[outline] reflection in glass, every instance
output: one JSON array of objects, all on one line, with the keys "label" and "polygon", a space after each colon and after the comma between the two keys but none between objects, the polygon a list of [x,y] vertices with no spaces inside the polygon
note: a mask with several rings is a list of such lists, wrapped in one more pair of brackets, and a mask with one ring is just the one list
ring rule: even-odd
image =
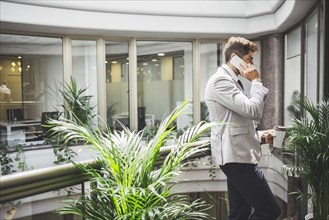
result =
[{"label": "reflection in glass", "polygon": [[317,64],[318,56],[318,20],[318,14],[316,11],[310,18],[306,23],[305,32],[305,94],[309,99],[315,103],[317,101],[318,97],[317,90],[318,92],[318,68]]},{"label": "reflection in glass", "polygon": [[287,39],[287,59],[292,58],[296,56],[300,55],[301,51],[301,27],[302,26],[298,27],[294,30],[290,32],[286,35]]},{"label": "reflection in glass", "polygon": [[200,119],[203,120],[208,120],[208,111],[204,101],[204,94],[207,82],[210,77],[216,72],[218,67],[223,63],[219,62],[221,61],[220,56],[222,53],[221,43],[201,43],[200,48],[200,101],[201,99],[200,108],[200,115],[201,113]]},{"label": "reflection in glass", "polygon": [[90,100],[90,106],[94,106],[94,114],[97,114],[98,110],[97,109],[97,76],[96,41],[92,41],[72,40],[72,74],[77,83],[79,89],[86,87],[87,89],[83,95],[89,95],[93,97]]},{"label": "reflection in glass", "polygon": [[[157,126],[162,119],[164,115],[169,113],[178,106],[186,99],[192,100],[192,42],[174,42],[152,41],[137,41],[137,71],[138,107],[138,117],[139,130],[146,126]],[[187,114],[177,119],[176,123],[178,131],[192,124],[193,120],[192,109],[190,109]]]},{"label": "reflection in glass", "polygon": [[[42,140],[41,117],[43,111],[61,111],[62,98],[59,94],[59,88],[63,81],[63,66],[62,39],[56,38],[0,34],[0,52],[1,56],[0,63],[1,87],[5,86],[10,92],[10,97],[6,100],[1,98],[0,103],[1,142],[7,144],[11,147],[18,145],[29,145],[40,144]],[[10,114],[16,112],[12,109],[21,109],[23,114],[20,117]]]},{"label": "reflection in glass", "polygon": [[129,63],[128,54],[128,42],[114,42],[106,42],[106,96],[107,118],[107,123],[110,128],[120,129],[121,127],[120,123],[128,127],[129,127],[129,105],[128,78]]},{"label": "reflection in glass", "polygon": [[[320,21],[319,30],[319,42],[320,40],[319,45],[319,79],[319,100],[323,100],[325,94],[324,93],[326,87],[325,83],[321,83],[324,82],[325,82],[325,78],[324,74],[325,74],[324,70],[325,64],[326,63],[324,54],[325,52],[325,20],[326,16],[325,15],[325,11],[324,7],[318,7],[320,8],[319,17],[319,23]],[[325,1],[323,1],[322,4],[325,4]]]},{"label": "reflection in glass", "polygon": [[300,69],[301,63],[301,52],[300,54],[302,44],[301,41],[302,32],[301,31],[301,26],[298,27],[285,35],[285,41],[286,46],[285,53],[285,61],[284,68],[285,68],[284,81],[284,125],[289,126],[292,122],[293,113],[289,110],[296,104],[295,102],[296,98],[298,99],[299,94],[301,90],[301,67]]}]

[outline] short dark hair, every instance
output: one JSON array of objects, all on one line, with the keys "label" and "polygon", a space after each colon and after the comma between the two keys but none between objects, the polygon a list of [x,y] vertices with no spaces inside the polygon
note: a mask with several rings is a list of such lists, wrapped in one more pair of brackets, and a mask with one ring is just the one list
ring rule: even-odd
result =
[{"label": "short dark hair", "polygon": [[228,40],[227,44],[226,44],[224,49],[225,61],[226,63],[230,60],[231,56],[232,52],[233,53],[237,54],[241,58],[250,52],[250,51],[255,52],[258,50],[257,47],[257,45],[249,40],[242,37],[230,37]]}]

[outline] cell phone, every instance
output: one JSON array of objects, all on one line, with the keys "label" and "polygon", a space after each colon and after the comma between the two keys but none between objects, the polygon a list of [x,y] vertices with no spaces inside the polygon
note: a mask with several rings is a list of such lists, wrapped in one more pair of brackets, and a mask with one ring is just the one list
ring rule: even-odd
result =
[{"label": "cell phone", "polygon": [[239,70],[241,71],[240,66],[239,68],[239,64],[243,63],[246,64],[246,62],[242,60],[239,56],[235,55],[231,58],[230,63],[234,66]]}]

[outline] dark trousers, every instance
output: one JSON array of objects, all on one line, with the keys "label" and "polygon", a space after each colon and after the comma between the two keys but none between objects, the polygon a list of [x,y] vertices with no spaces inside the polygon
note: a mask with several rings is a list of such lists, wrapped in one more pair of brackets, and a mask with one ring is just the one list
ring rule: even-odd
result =
[{"label": "dark trousers", "polygon": [[[275,220],[279,216],[281,211],[277,203],[276,199],[271,190],[264,176],[263,172],[258,165],[254,164],[229,163],[220,167],[227,177],[227,181],[229,200],[230,209],[229,216],[228,220],[245,220],[249,219],[256,220]],[[252,208],[254,209],[252,214]]]}]

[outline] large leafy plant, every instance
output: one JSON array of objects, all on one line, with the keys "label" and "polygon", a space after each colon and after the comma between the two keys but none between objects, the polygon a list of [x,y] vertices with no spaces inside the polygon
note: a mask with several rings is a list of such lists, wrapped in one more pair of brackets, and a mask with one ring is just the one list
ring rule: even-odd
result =
[{"label": "large leafy plant", "polygon": [[[178,116],[187,110],[187,101],[162,121],[154,138],[146,141],[142,139],[143,131],[137,133],[129,131],[125,126],[122,131],[103,132],[98,129],[89,129],[67,120],[63,121],[53,121],[54,126],[53,131],[64,135],[66,141],[75,138],[83,140],[92,145],[101,155],[97,160],[100,170],[82,164],[76,163],[75,165],[90,177],[91,182],[97,185],[86,194],[77,199],[66,201],[66,206],[57,211],[62,214],[75,214],[90,219],[106,220],[110,219],[121,220],[136,220],[143,219],[147,220],[182,219],[211,219],[205,211],[209,206],[200,200],[191,201],[189,197],[173,193],[172,188],[175,184],[173,180],[179,175],[181,168],[188,164],[188,158],[192,155],[208,150],[208,146],[189,147],[197,140],[201,133],[209,128],[211,124],[203,123],[191,127],[179,137],[175,137],[174,127],[170,126]],[[170,142],[173,147],[169,154],[163,159],[159,149]],[[157,163],[161,158],[163,163]]]},{"label": "large leafy plant", "polygon": [[[97,115],[93,112],[94,110],[94,106],[91,106],[91,101],[92,95],[86,95],[88,88],[87,86],[78,87],[78,85],[74,77],[72,75],[69,83],[65,83],[62,90],[60,90],[65,102],[62,106],[64,110],[64,118],[65,118],[79,125],[88,127],[92,126],[92,119]],[[53,163],[58,164],[70,162],[77,154],[68,146],[77,143],[77,139],[71,139],[63,144],[63,139],[62,134],[50,135],[48,131],[47,137],[46,135],[45,138],[46,143],[51,144],[54,148],[54,153],[56,156],[56,161]],[[49,118],[47,118],[44,127],[49,127],[48,122]]]},{"label": "large leafy plant", "polygon": [[302,115],[301,113],[300,104],[297,102],[300,102],[300,94],[298,90],[295,90],[292,95],[292,98],[291,103],[287,108],[288,112],[289,110],[290,115],[292,118],[301,119]]},{"label": "large leafy plant", "polygon": [[299,162],[296,166],[290,167],[290,170],[297,175],[308,184],[310,193],[300,192],[299,198],[311,198],[313,206],[313,215],[314,219],[329,219],[329,101],[327,100],[322,101],[315,105],[306,98],[296,102],[303,109],[307,116],[294,119],[292,127],[288,132],[288,146],[292,148],[296,153],[299,159]]},{"label": "large leafy plant", "polygon": [[64,84],[64,88],[61,92],[64,98],[65,104],[63,105],[64,111],[64,117],[75,122],[80,125],[88,125],[92,122],[90,121],[96,116],[93,112],[94,106],[91,106],[90,100],[91,102],[92,95],[86,95],[87,90],[87,86],[82,86],[84,87],[79,88],[75,79],[75,78],[71,76],[71,78],[70,83],[68,83]]}]

